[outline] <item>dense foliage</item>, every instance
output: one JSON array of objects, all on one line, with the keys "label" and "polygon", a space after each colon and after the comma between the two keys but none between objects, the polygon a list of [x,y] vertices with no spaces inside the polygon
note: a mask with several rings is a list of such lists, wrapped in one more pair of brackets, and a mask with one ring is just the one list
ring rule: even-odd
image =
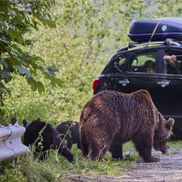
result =
[{"label": "dense foliage", "polygon": [[39,117],[55,123],[58,121],[66,119],[77,119],[78,121],[80,111],[84,104],[92,95],[91,84],[93,80],[101,70],[104,65],[115,49],[117,49],[125,43],[127,39],[128,24],[131,20],[133,16],[139,17],[138,9],[143,8],[143,1],[141,0],[135,5],[125,0],[112,2],[108,0],[98,1],[94,2],[89,0],[84,1],[80,0],[76,1],[71,0],[67,1],[59,1],[52,11],[52,13],[56,19],[57,25],[55,28],[43,27],[39,27],[39,31],[34,31],[30,34],[26,35],[26,38],[33,39],[32,44],[28,46],[27,51],[28,52],[44,59],[48,65],[53,64],[58,68],[59,72],[58,77],[61,79],[60,88],[54,88],[38,73],[38,78],[46,84],[45,92],[40,95],[38,92],[32,92],[26,82],[22,79],[18,77],[7,85],[12,88],[11,97],[7,96],[2,114],[3,118],[7,119],[13,116],[20,118],[26,118],[31,120]]},{"label": "dense foliage", "polygon": [[56,25],[55,24],[50,15],[50,10],[53,5],[55,5],[55,0],[38,0],[34,1],[22,0],[1,0],[0,3],[0,94],[7,91],[5,84],[12,80],[13,74],[18,74],[25,77],[34,90],[39,89],[40,92],[44,90],[43,84],[37,76],[38,71],[47,78],[57,83],[57,79],[52,79],[55,77],[55,73],[56,69],[50,66],[46,66],[41,58],[32,53],[27,52],[24,48],[31,44],[31,39],[25,36],[27,32],[33,31],[33,29],[37,29],[41,25],[52,27]]},{"label": "dense foliage", "polygon": [[[139,0],[136,4],[129,0],[113,1],[108,0],[94,1],[88,0],[84,1],[80,0],[57,1],[56,6],[54,0],[49,0],[43,1],[9,0],[7,1],[1,1],[0,12],[4,12],[1,17],[1,24],[4,25],[0,28],[1,36],[1,50],[0,54],[1,58],[0,64],[1,68],[1,84],[4,84],[3,80],[7,82],[14,78],[7,86],[11,91],[11,96],[7,96],[4,102],[5,106],[1,107],[1,120],[7,120],[14,115],[20,119],[25,118],[32,120],[39,117],[55,123],[61,120],[73,118],[78,120],[80,111],[84,104],[92,95],[91,85],[92,81],[102,69],[113,52],[124,45],[129,41],[127,34],[132,19],[147,17],[178,16],[181,12],[179,1],[176,1],[176,5],[170,2],[163,3],[163,1],[157,0],[153,1],[149,0]],[[48,67],[44,65],[55,65],[59,71],[58,78],[52,79],[56,70],[52,67]],[[55,25],[51,21],[50,13],[56,20],[57,26],[54,28],[49,28]],[[38,89],[42,94],[30,90],[29,83],[34,91]],[[60,88],[52,88],[54,84],[59,84]],[[51,85],[45,78],[51,79]],[[24,76],[23,79],[18,76],[19,74]],[[40,24],[46,25],[43,28]],[[27,34],[30,29],[31,33]],[[3,8],[8,6],[11,8]],[[54,5],[52,9],[49,8]],[[11,74],[12,72],[17,74]]]}]

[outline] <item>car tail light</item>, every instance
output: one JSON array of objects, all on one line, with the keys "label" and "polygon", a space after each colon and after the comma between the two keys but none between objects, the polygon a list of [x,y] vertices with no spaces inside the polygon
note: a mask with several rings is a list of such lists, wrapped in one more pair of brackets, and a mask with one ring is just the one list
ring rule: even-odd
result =
[{"label": "car tail light", "polygon": [[98,86],[100,83],[101,79],[99,78],[97,78],[93,81],[92,86],[93,90],[95,90]]}]

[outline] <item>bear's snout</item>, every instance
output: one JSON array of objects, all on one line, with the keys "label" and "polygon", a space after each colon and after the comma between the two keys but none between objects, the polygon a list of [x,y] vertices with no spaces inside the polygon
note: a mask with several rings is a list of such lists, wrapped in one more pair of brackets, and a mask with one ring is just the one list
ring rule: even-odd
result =
[{"label": "bear's snout", "polygon": [[170,148],[167,144],[166,147],[161,150],[162,154],[168,156],[170,155]]}]

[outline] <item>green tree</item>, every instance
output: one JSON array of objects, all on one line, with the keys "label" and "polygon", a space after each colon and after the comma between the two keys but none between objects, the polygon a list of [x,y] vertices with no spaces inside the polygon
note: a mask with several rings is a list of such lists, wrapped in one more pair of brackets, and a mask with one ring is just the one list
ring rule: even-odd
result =
[{"label": "green tree", "polygon": [[168,0],[156,0],[154,1],[158,6],[158,7],[155,12],[156,17],[181,17],[182,9],[182,5],[180,0],[166,1]]},{"label": "green tree", "polygon": [[38,29],[41,24],[47,27],[54,27],[55,23],[52,19],[50,15],[50,10],[55,4],[55,0],[0,0],[0,93],[7,92],[6,83],[12,80],[13,74],[17,74],[25,77],[27,81],[32,87],[33,91],[34,90],[38,89],[40,92],[44,90],[44,86],[37,75],[38,71],[46,78],[52,80],[50,81],[59,84],[59,80],[55,76],[56,69],[52,66],[46,66],[42,58],[30,53],[24,50],[25,48],[33,42],[27,38],[26,34],[34,29]]},{"label": "green tree", "polygon": [[109,0],[99,0],[95,1],[91,0],[71,0],[61,1],[59,0],[54,8],[52,12],[55,16],[57,24],[56,28],[44,28],[43,26],[29,34],[28,37],[34,40],[34,44],[28,47],[28,52],[42,57],[48,65],[52,63],[59,69],[59,74],[56,75],[61,79],[62,86],[58,88],[52,88],[44,78],[40,78],[46,83],[45,92],[40,95],[38,92],[32,92],[29,88],[24,80],[18,77],[7,85],[13,90],[11,96],[7,96],[4,109],[6,114],[6,119],[15,116],[20,119],[23,117],[31,120],[39,117],[48,121],[56,123],[61,120],[67,119],[71,119],[79,120],[80,111],[85,103],[93,94],[91,86],[92,82],[101,71],[108,60],[115,51],[128,43],[128,39],[127,35],[132,19],[136,18],[140,18],[140,10],[144,5],[143,0],[139,0],[137,4],[132,3],[132,1],[124,0],[117,0],[113,1]]}]

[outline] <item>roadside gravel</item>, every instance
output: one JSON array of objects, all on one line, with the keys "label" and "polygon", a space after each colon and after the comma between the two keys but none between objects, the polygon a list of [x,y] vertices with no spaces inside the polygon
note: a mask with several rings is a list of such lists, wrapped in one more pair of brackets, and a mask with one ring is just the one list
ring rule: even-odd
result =
[{"label": "roadside gravel", "polygon": [[135,165],[133,167],[125,169],[121,169],[122,176],[112,176],[100,175],[92,177],[90,176],[72,176],[70,180],[76,182],[91,182],[89,181],[96,182],[182,182],[182,149],[178,149],[174,151],[173,150],[171,155],[169,156],[164,156],[159,153],[154,153],[155,156],[160,157],[160,162],[152,163],[144,163],[140,161],[137,161]]}]

